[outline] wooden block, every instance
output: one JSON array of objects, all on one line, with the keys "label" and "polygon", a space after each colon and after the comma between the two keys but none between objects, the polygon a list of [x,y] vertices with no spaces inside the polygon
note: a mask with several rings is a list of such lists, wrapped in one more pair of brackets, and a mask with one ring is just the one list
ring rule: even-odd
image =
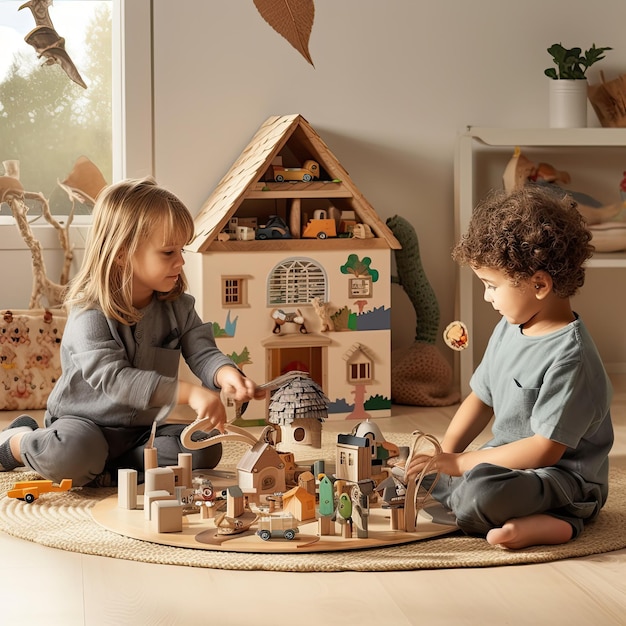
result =
[{"label": "wooden block", "polygon": [[151,506],[152,502],[159,500],[175,500],[177,503],[176,496],[172,494],[165,490],[158,490],[154,491],[146,491],[144,495],[144,519],[150,520],[152,511]]},{"label": "wooden block", "polygon": [[158,456],[157,449],[153,447],[149,448],[144,448],[144,472],[146,472],[150,469],[158,468]]},{"label": "wooden block", "polygon": [[134,469],[118,469],[118,507],[121,508],[131,510],[137,508],[137,494],[138,472]]},{"label": "wooden block", "polygon": [[405,512],[404,508],[390,508],[391,520],[391,530],[400,530],[404,531],[406,529],[405,522]]},{"label": "wooden block", "polygon": [[174,493],[175,485],[175,474],[171,468],[155,468],[145,471],[145,492],[161,490],[165,490],[172,494]]},{"label": "wooden block", "polygon": [[182,486],[192,487],[192,453],[178,453],[178,462],[179,466],[183,468],[183,475]]},{"label": "wooden block", "polygon": [[183,512],[184,506],[173,500],[156,500],[151,503],[151,526],[153,531],[159,533],[182,532],[183,520]]},{"label": "wooden block", "polygon": [[320,516],[318,520],[318,524],[319,532],[320,536],[331,536],[335,534],[335,524],[330,516]]},{"label": "wooden block", "polygon": [[340,524],[342,537],[348,539],[352,538],[352,524],[348,521],[344,522],[346,523]]},{"label": "wooden block", "polygon": [[175,487],[181,486],[185,486],[184,483],[184,471],[182,467],[177,465],[178,466],[167,466],[167,469],[171,469],[174,474],[174,483]]},{"label": "wooden block", "polygon": [[201,504],[200,507],[200,518],[203,520],[210,519],[214,518],[214,515],[215,507],[210,507],[203,504]]}]

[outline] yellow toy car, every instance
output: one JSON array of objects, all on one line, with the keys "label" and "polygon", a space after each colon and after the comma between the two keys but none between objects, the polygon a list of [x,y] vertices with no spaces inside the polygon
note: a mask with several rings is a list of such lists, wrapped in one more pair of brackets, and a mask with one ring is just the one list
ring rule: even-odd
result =
[{"label": "yellow toy car", "polygon": [[28,503],[33,503],[42,493],[68,491],[72,486],[72,479],[63,479],[57,486],[50,480],[43,480],[21,481],[14,483],[13,488],[8,491],[6,495],[10,498],[14,498],[26,501]]},{"label": "yellow toy car", "polygon": [[305,161],[301,168],[287,168],[277,165],[273,166],[274,179],[276,182],[293,181],[299,181],[310,182],[315,178],[319,178],[319,164],[315,161],[310,159]]},{"label": "yellow toy car", "polygon": [[307,224],[302,233],[302,238],[314,238],[325,239],[329,237],[337,237],[336,227],[336,223],[334,219],[310,219]]}]

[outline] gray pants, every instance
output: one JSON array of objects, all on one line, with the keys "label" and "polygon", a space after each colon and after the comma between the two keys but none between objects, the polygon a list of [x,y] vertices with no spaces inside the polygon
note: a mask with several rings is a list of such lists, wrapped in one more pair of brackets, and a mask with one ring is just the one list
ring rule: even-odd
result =
[{"label": "gray pants", "polygon": [[514,470],[489,464],[481,464],[459,477],[441,476],[432,493],[433,497],[446,506],[455,514],[458,526],[467,534],[485,536],[490,529],[500,527],[510,519],[543,513],[565,520],[573,526],[573,538],[579,535],[585,523],[595,518],[606,500],[606,495],[598,485],[586,483],[579,478],[557,467],[542,468],[535,470]]},{"label": "gray pants", "polygon": [[[143,480],[144,458],[143,450],[150,435],[150,429],[145,427],[127,428],[100,427],[88,419],[77,417],[64,417],[50,421],[46,417],[46,427],[34,431],[23,436],[20,446],[21,455],[25,465],[47,479],[57,482],[65,478],[71,478],[74,486],[83,486],[104,472],[110,472],[115,484],[118,469],[136,469],[140,475],[139,480]],[[180,441],[180,434],[186,425],[166,424],[157,428],[154,444],[158,452],[158,462],[160,466],[177,465],[179,452],[192,452],[192,469],[207,469],[215,467],[221,458],[221,444],[193,451],[185,450]]]}]

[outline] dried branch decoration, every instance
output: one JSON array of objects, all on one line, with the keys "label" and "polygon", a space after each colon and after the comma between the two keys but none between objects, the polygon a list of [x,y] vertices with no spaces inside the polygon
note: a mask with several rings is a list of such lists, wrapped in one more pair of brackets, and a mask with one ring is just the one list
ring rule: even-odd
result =
[{"label": "dried branch decoration", "polygon": [[314,67],[308,48],[309,40],[314,20],[314,0],[254,0],[254,4],[261,15],[272,28],[282,36]]},{"label": "dried branch decoration", "polygon": [[[86,157],[80,156],[72,171],[62,183],[58,181],[59,186],[67,193],[72,203],[71,210],[63,227],[51,214],[48,201],[41,193],[25,191],[20,181],[19,161],[11,160],[3,162],[5,175],[0,177],[0,202],[6,202],[11,210],[20,234],[31,252],[33,273],[33,285],[28,309],[40,308],[42,296],[47,302],[47,306],[52,308],[60,306],[63,300],[63,293],[69,277],[73,254],[69,236],[69,229],[73,220],[76,199],[85,204],[93,204],[98,193],[106,184],[99,169]],[[24,200],[34,200],[40,203],[42,214],[47,222],[55,228],[64,254],[64,262],[58,284],[48,278],[41,243],[35,238],[27,217],[28,207]]]}]

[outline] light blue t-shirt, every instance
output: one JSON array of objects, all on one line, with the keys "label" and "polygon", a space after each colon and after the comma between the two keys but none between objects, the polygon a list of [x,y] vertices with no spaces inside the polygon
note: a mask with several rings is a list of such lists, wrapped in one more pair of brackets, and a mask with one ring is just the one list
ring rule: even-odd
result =
[{"label": "light blue t-shirt", "polygon": [[494,330],[482,361],[469,383],[478,398],[494,409],[493,439],[485,445],[495,447],[536,434],[568,446],[557,466],[575,474],[587,482],[606,486],[608,482],[608,454],[613,444],[613,431],[610,413],[612,388],[596,347],[583,322],[576,315],[576,320],[561,329],[543,336],[525,336],[520,326],[509,324],[503,317]]}]

